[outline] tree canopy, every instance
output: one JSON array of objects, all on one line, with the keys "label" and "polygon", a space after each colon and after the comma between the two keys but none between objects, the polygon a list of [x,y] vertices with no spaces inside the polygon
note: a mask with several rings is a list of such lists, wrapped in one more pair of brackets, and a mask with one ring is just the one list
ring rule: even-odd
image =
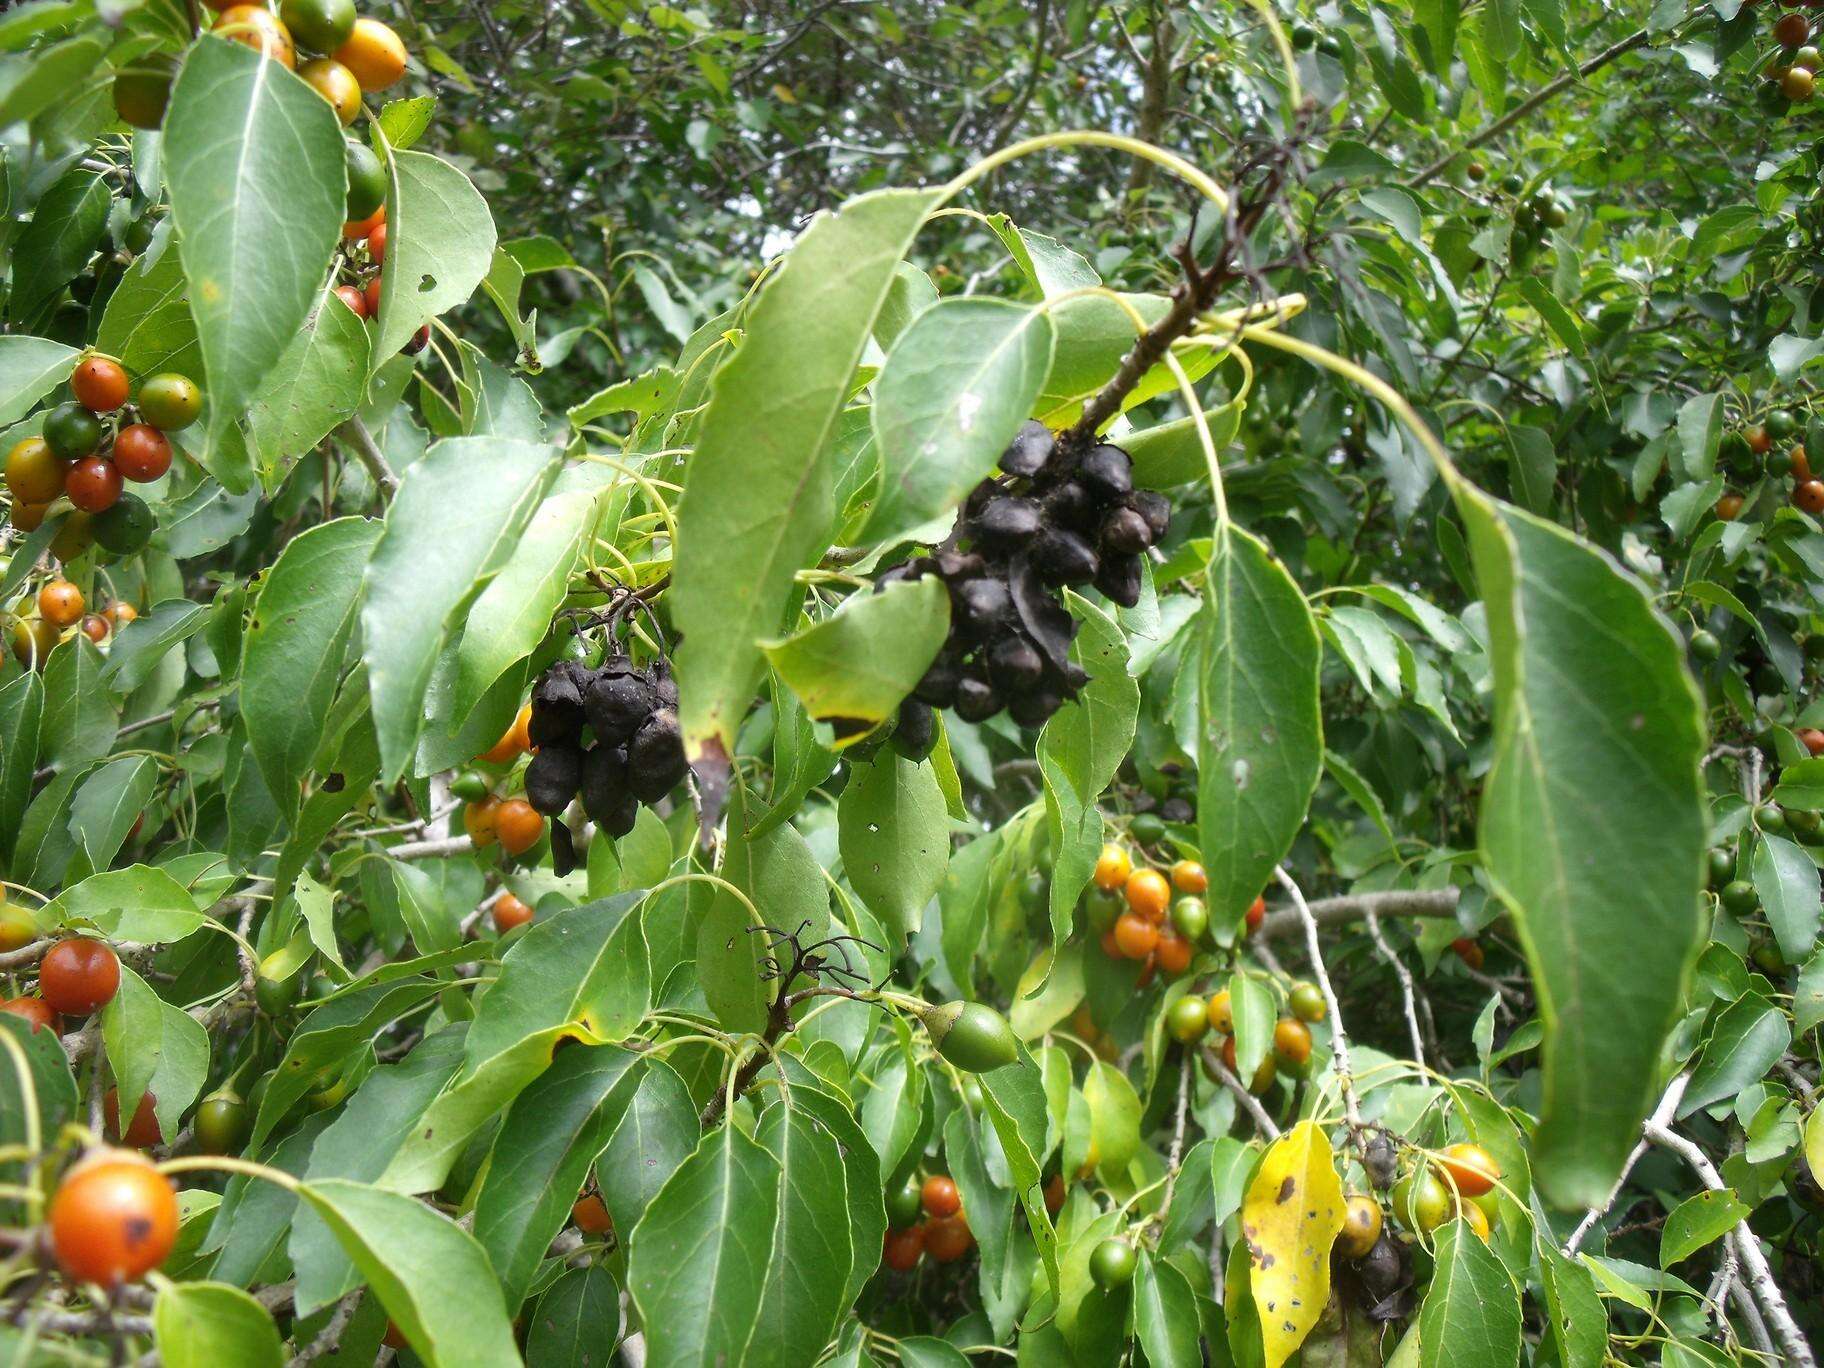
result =
[{"label": "tree canopy", "polygon": [[1813,11],[1732,2],[1599,8],[1543,0],[1295,5],[1147,0],[474,3],[25,0],[0,13],[0,627],[0,1358],[21,1364],[872,1365],[1811,1364],[1823,1325],[1824,497],[1818,189]]}]

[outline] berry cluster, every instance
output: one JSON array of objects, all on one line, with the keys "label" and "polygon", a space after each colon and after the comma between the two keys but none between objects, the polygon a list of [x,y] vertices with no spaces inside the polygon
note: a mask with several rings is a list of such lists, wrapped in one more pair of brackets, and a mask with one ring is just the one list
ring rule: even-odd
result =
[{"label": "berry cluster", "polygon": [[656,804],[683,779],[687,767],[677,712],[678,692],[666,661],[639,670],[625,654],[611,654],[598,667],[572,660],[558,661],[545,672],[533,690],[528,736],[535,755],[524,776],[527,799],[538,812],[555,817],[579,794],[588,817],[604,832],[617,839],[633,829],[640,803]]},{"label": "berry cluster", "polygon": [[1808,102],[1816,95],[1818,73],[1824,66],[1824,57],[1811,41],[1812,35],[1810,21],[1798,11],[1789,11],[1780,15],[1773,25],[1773,34],[1782,49],[1763,70],[1765,81],[1758,97],[1769,112],[1778,112],[1790,104]]},{"label": "berry cluster", "polygon": [[[352,141],[348,143],[350,184],[349,213],[363,215],[343,225],[344,249],[337,268],[341,282],[334,287],[334,295],[361,320],[377,320],[382,298],[382,266],[385,261],[387,238],[384,171],[365,145]],[[406,355],[416,355],[430,342],[430,325],[426,322],[403,348]],[[370,173],[375,180],[357,192],[358,177],[365,179]],[[372,159],[371,168],[364,163]]]},{"label": "berry cluster", "polygon": [[[1791,503],[1811,515],[1824,514],[1824,483],[1814,477],[1806,448],[1800,440],[1800,418],[1787,409],[1774,408],[1743,429],[1725,434],[1719,443],[1717,459],[1723,471],[1735,481],[1747,486],[1764,476],[1792,480]],[[1731,490],[1720,496],[1713,510],[1721,521],[1732,521],[1741,515],[1745,504],[1744,495]]]},{"label": "berry cluster", "polygon": [[[65,630],[79,624],[81,632],[99,647],[107,642],[114,631],[138,617],[137,610],[129,603],[115,600],[91,612],[83,592],[76,584],[60,577],[48,580],[41,586],[34,600],[22,599],[16,608],[11,630],[12,649],[21,666],[28,669],[41,668],[51,652],[62,639]],[[37,612],[36,618],[26,615],[27,607],[35,601]]]},{"label": "berry cluster", "polygon": [[1000,458],[1001,475],[984,480],[967,499],[953,534],[931,555],[915,558],[884,573],[881,583],[938,574],[949,588],[952,606],[951,637],[914,691],[914,701],[929,708],[953,708],[964,721],[983,722],[1004,708],[1021,727],[1039,727],[1086,683],[1084,671],[1067,657],[1077,623],[1064,608],[1058,589],[1091,584],[1117,604],[1130,607],[1139,601],[1142,557],[1169,529],[1170,504],[1162,494],[1133,488],[1131,459],[1113,445],[1063,447],[1041,422],[1027,422]]},{"label": "berry cluster", "polygon": [[935,1173],[921,1182],[910,1176],[903,1186],[886,1194],[888,1228],[883,1237],[882,1264],[897,1272],[910,1272],[926,1254],[937,1264],[955,1263],[975,1247],[976,1241],[963,1210],[961,1195],[952,1177]]},{"label": "berry cluster", "polygon": [[91,353],[76,365],[69,384],[74,398],[50,410],[44,417],[41,436],[25,438],[12,447],[6,459],[5,480],[12,497],[11,524],[23,533],[37,529],[47,515],[52,501],[63,495],[77,511],[52,549],[61,561],[71,561],[95,541],[114,554],[129,555],[144,549],[155,527],[153,516],[144,501],[124,491],[124,482],[149,483],[162,477],[172,464],[172,447],[165,434],[191,426],[201,411],[203,392],[186,376],[171,372],[146,377],[129,404],[132,387],[126,369],[113,358]]}]

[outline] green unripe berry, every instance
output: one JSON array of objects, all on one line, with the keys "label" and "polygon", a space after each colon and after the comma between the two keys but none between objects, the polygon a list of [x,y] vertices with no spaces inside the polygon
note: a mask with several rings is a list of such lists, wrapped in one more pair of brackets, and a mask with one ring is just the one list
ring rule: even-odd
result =
[{"label": "green unripe berry", "polygon": [[1700,628],[1691,635],[1690,646],[1693,656],[1702,662],[1713,662],[1719,658],[1721,651],[1721,643],[1713,633]]},{"label": "green unripe berry", "polygon": [[1099,1243],[1091,1254],[1089,1269],[1095,1283],[1106,1291],[1124,1286],[1132,1280],[1137,1266],[1137,1257],[1132,1245],[1122,1239],[1110,1238]]},{"label": "green unripe berry", "polygon": [[886,1196],[886,1213],[890,1229],[907,1229],[917,1224],[922,1217],[921,1190],[916,1178],[908,1177],[905,1183],[897,1189],[888,1192]]},{"label": "green unripe berry", "polygon": [[1738,879],[1729,883],[1722,889],[1720,897],[1723,907],[1734,915],[1744,916],[1753,912],[1759,901],[1752,883]]},{"label": "green unripe berry", "polygon": [[933,1045],[942,1057],[961,1070],[973,1073],[986,1072],[1015,1062],[1018,1056],[1017,1042],[1006,1019],[985,1004],[959,1000],[926,1009],[920,1014]]}]

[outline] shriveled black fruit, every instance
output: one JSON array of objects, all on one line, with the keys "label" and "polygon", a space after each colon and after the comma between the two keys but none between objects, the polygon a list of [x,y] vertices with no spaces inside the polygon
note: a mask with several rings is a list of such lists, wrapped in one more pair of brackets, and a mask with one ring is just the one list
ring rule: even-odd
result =
[{"label": "shriveled black fruit", "polygon": [[1034,543],[1032,562],[1040,577],[1049,585],[1073,585],[1087,583],[1094,579],[1101,560],[1092,545],[1083,537],[1064,528],[1047,527]]},{"label": "shriveled black fruit", "polygon": [[1397,1152],[1393,1141],[1384,1134],[1376,1134],[1367,1142],[1363,1152],[1363,1163],[1371,1185],[1378,1190],[1384,1191],[1392,1186],[1397,1172]]},{"label": "shriveled black fruit", "polygon": [[1045,516],[1048,523],[1084,532],[1093,526],[1101,505],[1099,500],[1083,484],[1073,480],[1058,485],[1045,498]]},{"label": "shriveled black fruit", "polygon": [[954,706],[959,717],[968,722],[984,722],[1002,707],[1001,695],[985,680],[975,675],[966,675],[958,684]]},{"label": "shriveled black fruit", "polygon": [[589,684],[584,697],[584,706],[588,722],[599,742],[617,744],[627,741],[659,705],[657,691],[643,674],[606,665]]},{"label": "shriveled black fruit", "polygon": [[941,657],[928,668],[913,692],[917,699],[934,708],[949,707],[955,699],[959,675],[956,664]]},{"label": "shriveled black fruit", "polygon": [[1107,515],[1102,525],[1101,540],[1104,547],[1118,553],[1135,554],[1145,551],[1153,543],[1154,535],[1143,514],[1129,507],[1118,507]]},{"label": "shriveled black fruit", "polygon": [[542,746],[529,764],[525,776],[526,799],[534,809],[547,816],[554,816],[562,812],[577,794],[582,781],[583,753],[573,745],[552,743]]},{"label": "shriveled black fruit", "polygon": [[1038,682],[1044,670],[1044,660],[1035,646],[1018,633],[1010,633],[995,641],[988,651],[986,662],[989,677],[1000,689],[1012,693],[1029,688]]},{"label": "shriveled black fruit", "polygon": [[1036,500],[1020,496],[1002,496],[987,503],[979,516],[971,524],[971,533],[988,545],[1007,547],[1025,543],[1039,531],[1041,524],[1041,507]]},{"label": "shriveled black fruit", "polygon": [[1008,712],[1014,721],[1024,728],[1036,728],[1041,726],[1064,704],[1064,700],[1056,691],[1043,687],[1013,695],[1008,702]]},{"label": "shriveled black fruit", "polygon": [[553,861],[553,871],[560,879],[570,873],[578,864],[573,840],[569,829],[561,819],[553,816],[549,824],[549,838]]},{"label": "shriveled black fruit", "polygon": [[1030,478],[1040,473],[1048,463],[1055,448],[1055,439],[1045,424],[1036,420],[1027,420],[998,460],[1000,469],[1010,475]]},{"label": "shriveled black fruit", "polygon": [[528,736],[533,745],[542,748],[552,745],[572,743],[579,739],[585,720],[583,703],[584,691],[590,681],[590,673],[587,667],[576,661],[565,660],[554,664],[541,678],[533,691]]},{"label": "shriveled black fruit", "polygon": [[935,744],[936,732],[935,714],[932,708],[915,699],[906,699],[900,706],[896,725],[890,739],[893,747],[903,758],[920,762],[929,756]]},{"label": "shriveled black fruit", "polygon": [[987,562],[981,554],[950,549],[939,551],[932,560],[937,573],[950,582],[982,576],[988,572]]},{"label": "shriveled black fruit", "polygon": [[1017,557],[1009,567],[1008,584],[1020,625],[1054,670],[1064,671],[1068,663],[1069,645],[1079,625],[1048,590],[1028,559]]},{"label": "shriveled black fruit", "polygon": [[684,777],[687,767],[679,720],[674,710],[662,709],[647,718],[629,744],[628,759],[628,784],[635,797],[646,803],[656,802],[670,792]]},{"label": "shriveled black fruit", "polygon": [[1124,607],[1133,607],[1139,602],[1143,577],[1140,557],[1136,555],[1111,555],[1104,558],[1095,580],[1096,587],[1112,601]]},{"label": "shriveled black fruit", "polygon": [[962,581],[952,585],[952,596],[958,622],[971,633],[981,634],[1005,620],[1012,608],[1008,585],[999,579],[982,577]]},{"label": "shriveled black fruit", "polygon": [[606,829],[610,823],[610,817],[632,799],[627,780],[626,748],[599,742],[583,755],[580,790],[584,810],[597,826]]},{"label": "shriveled black fruit", "polygon": [[667,660],[661,659],[650,672],[655,692],[661,705],[675,710],[679,703],[678,687]]},{"label": "shriveled black fruit", "polygon": [[630,790],[622,790],[614,804],[593,818],[599,831],[617,839],[628,834],[636,825],[640,804]]},{"label": "shriveled black fruit", "polygon": [[1077,476],[1092,492],[1108,499],[1120,499],[1132,491],[1131,460],[1125,451],[1112,445],[1101,444],[1086,452],[1078,465]]},{"label": "shriveled black fruit", "polygon": [[1149,490],[1136,490],[1129,498],[1128,505],[1145,519],[1152,533],[1152,539],[1155,543],[1164,537],[1169,529],[1171,508],[1170,502],[1163,494]]},{"label": "shriveled black fruit", "polygon": [[1356,1262],[1354,1271],[1361,1284],[1367,1304],[1364,1309],[1372,1319],[1388,1319],[1396,1315],[1398,1295],[1407,1282],[1406,1261],[1398,1241],[1385,1232],[1361,1259]]}]

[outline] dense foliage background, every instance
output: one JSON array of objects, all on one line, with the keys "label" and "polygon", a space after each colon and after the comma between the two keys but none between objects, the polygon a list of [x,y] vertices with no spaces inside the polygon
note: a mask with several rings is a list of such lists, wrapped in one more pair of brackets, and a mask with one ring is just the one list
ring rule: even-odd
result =
[{"label": "dense foliage background", "polygon": [[1820,174],[1809,11],[1754,5],[1111,3],[364,3],[358,39],[345,1],[26,0],[0,13],[0,448],[9,455],[0,714],[0,1358],[23,1363],[866,1364],[1808,1363],[1824,1324],[1819,863],[1824,857],[1824,483],[1812,479]]}]

